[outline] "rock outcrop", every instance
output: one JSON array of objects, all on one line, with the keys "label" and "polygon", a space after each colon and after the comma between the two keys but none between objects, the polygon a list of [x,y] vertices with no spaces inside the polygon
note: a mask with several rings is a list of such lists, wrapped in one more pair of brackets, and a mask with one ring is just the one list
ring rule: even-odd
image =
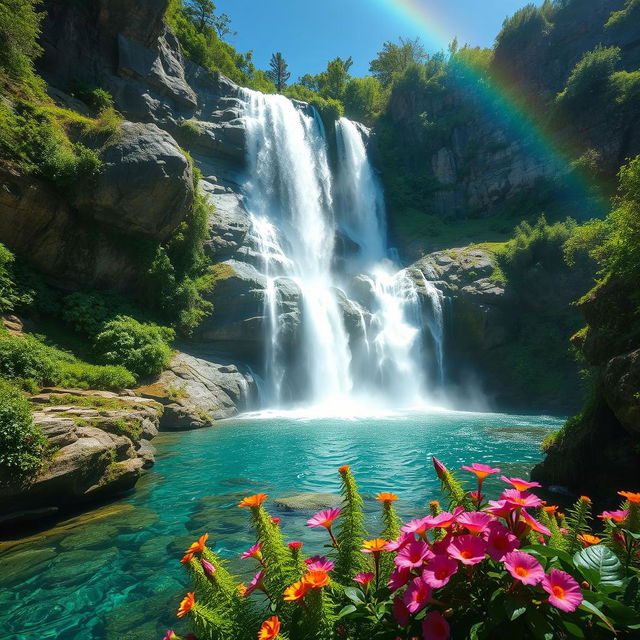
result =
[{"label": "rock outcrop", "polygon": [[57,389],[44,389],[41,393],[31,398],[34,408],[34,420],[48,439],[52,452],[39,473],[28,485],[4,483],[0,486],[0,521],[19,519],[38,509],[51,513],[60,508],[73,506],[103,498],[131,489],[137,481],[143,469],[153,465],[155,451],[150,442],[157,433],[162,410],[160,403],[130,395],[120,395],[104,392]]}]

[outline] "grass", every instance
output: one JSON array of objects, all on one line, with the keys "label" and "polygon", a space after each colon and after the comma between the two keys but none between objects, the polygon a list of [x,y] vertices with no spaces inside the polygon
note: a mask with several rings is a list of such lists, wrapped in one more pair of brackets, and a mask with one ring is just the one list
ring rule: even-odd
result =
[{"label": "grass", "polygon": [[52,394],[45,406],[72,406],[111,410],[118,410],[131,408],[134,404],[123,401],[118,398],[105,397],[97,395],[92,395],[56,394]]}]

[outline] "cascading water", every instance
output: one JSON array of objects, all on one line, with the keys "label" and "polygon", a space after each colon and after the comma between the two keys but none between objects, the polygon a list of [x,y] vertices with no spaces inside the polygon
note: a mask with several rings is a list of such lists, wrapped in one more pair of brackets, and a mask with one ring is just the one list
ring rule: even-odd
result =
[{"label": "cascading water", "polygon": [[[266,95],[247,90],[243,92],[249,173],[245,189],[252,222],[252,233],[266,284],[264,291],[266,327],[265,381],[269,391],[265,402],[272,408],[303,406],[338,414],[358,413],[363,408],[408,408],[428,405],[421,346],[423,331],[421,300],[413,277],[387,257],[384,202],[381,187],[369,161],[365,144],[366,130],[344,118],[336,124],[337,156],[336,168],[331,172],[325,131],[316,113],[279,95]],[[297,310],[291,311],[290,299],[297,299]]]}]

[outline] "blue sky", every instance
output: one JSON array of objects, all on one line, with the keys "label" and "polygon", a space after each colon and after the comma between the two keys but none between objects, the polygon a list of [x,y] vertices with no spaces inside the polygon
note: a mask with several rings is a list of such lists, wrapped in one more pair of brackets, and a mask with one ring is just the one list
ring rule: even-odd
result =
[{"label": "blue sky", "polygon": [[[368,65],[385,40],[395,40],[398,36],[413,37],[420,36],[429,50],[441,49],[441,40],[431,39],[420,25],[393,9],[395,0],[234,0],[215,0],[218,10],[229,15],[238,34],[229,41],[241,51],[254,50],[254,62],[260,68],[267,68],[270,56],[275,51],[282,51],[292,73],[292,81],[305,73],[318,73],[324,69],[328,60],[337,56],[346,57],[350,55],[354,58],[353,75],[365,75],[368,71]],[[501,26],[503,19],[525,4],[528,0],[416,0],[435,21],[437,33],[450,39],[457,36],[461,43],[467,42],[473,45],[490,46]]]}]

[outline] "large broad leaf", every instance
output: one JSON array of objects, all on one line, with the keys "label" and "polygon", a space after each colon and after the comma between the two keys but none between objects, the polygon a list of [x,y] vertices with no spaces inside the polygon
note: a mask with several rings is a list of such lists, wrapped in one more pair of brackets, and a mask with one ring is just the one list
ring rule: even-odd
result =
[{"label": "large broad leaf", "polygon": [[573,559],[576,566],[580,569],[587,579],[594,587],[602,584],[611,586],[622,587],[625,574],[624,569],[616,555],[607,547],[603,545],[595,545],[581,550],[575,554]]}]

